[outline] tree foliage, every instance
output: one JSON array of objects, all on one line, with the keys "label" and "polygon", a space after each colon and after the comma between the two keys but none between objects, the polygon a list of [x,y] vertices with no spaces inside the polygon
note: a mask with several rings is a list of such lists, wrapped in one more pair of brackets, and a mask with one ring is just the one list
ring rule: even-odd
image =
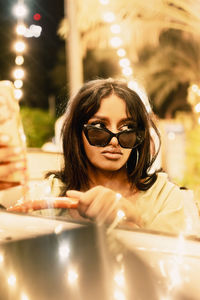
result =
[{"label": "tree foliage", "polygon": [[161,34],[159,46],[154,48],[144,47],[139,54],[139,58],[138,62],[135,66],[135,71],[138,77],[143,83],[153,103],[154,109],[161,116],[172,115],[177,110],[189,110],[189,105],[187,102],[187,89],[190,84],[199,81],[200,77],[200,43],[198,42],[189,35],[184,34],[180,31],[174,30],[170,30]]},{"label": "tree foliage", "polygon": [[46,142],[50,140],[51,140],[54,135],[54,124],[55,120],[47,111],[37,108],[35,108],[21,107],[21,113],[22,121],[25,133],[27,140],[27,146],[30,147],[40,147]]}]

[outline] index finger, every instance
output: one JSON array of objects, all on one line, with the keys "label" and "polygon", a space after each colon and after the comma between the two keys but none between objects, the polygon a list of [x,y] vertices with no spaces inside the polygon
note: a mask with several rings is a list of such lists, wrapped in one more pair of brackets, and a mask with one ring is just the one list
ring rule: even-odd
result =
[{"label": "index finger", "polygon": [[70,198],[74,198],[79,200],[84,194],[85,193],[75,190],[69,190],[66,192],[66,196]]},{"label": "index finger", "polygon": [[74,190],[68,190],[66,193],[67,196],[69,197],[78,199],[80,203],[85,204],[83,205],[88,205],[95,199],[97,195],[101,192],[105,193],[106,188],[100,186],[96,186],[85,192],[82,192]]}]

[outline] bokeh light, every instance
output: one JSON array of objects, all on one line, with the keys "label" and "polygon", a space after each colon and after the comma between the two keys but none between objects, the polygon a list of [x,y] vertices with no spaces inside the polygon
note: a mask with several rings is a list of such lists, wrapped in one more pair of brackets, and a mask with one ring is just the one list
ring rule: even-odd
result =
[{"label": "bokeh light", "polygon": [[14,78],[17,79],[22,79],[24,76],[24,70],[21,68],[16,68],[13,73]]},{"label": "bokeh light", "polygon": [[22,65],[24,63],[24,59],[23,56],[19,55],[17,57],[16,55],[15,62],[17,65]]},{"label": "bokeh light", "polygon": [[103,20],[108,23],[111,23],[115,20],[115,16],[113,12],[105,12],[103,15]]},{"label": "bokeh light", "polygon": [[19,35],[24,35],[24,34],[26,30],[26,26],[24,24],[21,24],[17,25],[16,29],[16,33]]},{"label": "bokeh light", "polygon": [[110,43],[113,48],[117,48],[121,46],[122,44],[122,39],[119,37],[115,37],[117,36],[113,37],[110,39]]},{"label": "bokeh light", "polygon": [[15,89],[14,92],[15,97],[18,101],[19,100],[22,98],[23,94],[22,90],[20,89]]},{"label": "bokeh light", "polygon": [[27,15],[28,11],[26,6],[22,3],[20,3],[16,4],[13,8],[13,12],[16,17],[21,18],[25,17]]},{"label": "bokeh light", "polygon": [[26,46],[26,44],[22,41],[17,41],[14,45],[15,51],[18,52],[23,52],[25,50]]},{"label": "bokeh light", "polygon": [[23,81],[19,79],[18,79],[14,81],[14,85],[16,89],[18,89],[22,88],[23,84]]}]

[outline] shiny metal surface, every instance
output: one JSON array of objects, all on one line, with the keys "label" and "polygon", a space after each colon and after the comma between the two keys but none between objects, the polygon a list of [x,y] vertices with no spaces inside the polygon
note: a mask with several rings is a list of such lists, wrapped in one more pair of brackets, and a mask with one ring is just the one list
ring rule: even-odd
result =
[{"label": "shiny metal surface", "polygon": [[136,299],[141,300],[181,300],[187,299],[194,300],[199,299],[200,291],[200,286],[198,282],[198,275],[200,271],[200,245],[199,240],[191,237],[163,235],[159,233],[134,230],[116,229],[108,235],[107,228],[44,218],[0,212],[0,226],[6,231],[6,221],[10,239],[6,238],[5,233],[0,229],[0,300],[30,300],[37,299],[44,300],[49,299],[90,300],[132,300]]}]

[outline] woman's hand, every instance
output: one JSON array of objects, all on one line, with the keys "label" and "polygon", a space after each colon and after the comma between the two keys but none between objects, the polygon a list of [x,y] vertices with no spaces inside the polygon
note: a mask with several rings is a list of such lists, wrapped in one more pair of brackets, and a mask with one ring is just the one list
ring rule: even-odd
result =
[{"label": "woman's hand", "polygon": [[122,210],[124,199],[121,194],[117,193],[110,189],[106,188],[102,186],[97,186],[85,192],[81,192],[72,190],[66,192],[67,197],[72,198],[76,198],[78,201],[78,210],[81,216],[94,220],[95,220],[99,223],[110,223],[114,221],[117,215],[117,211]]},{"label": "woman's hand", "polygon": [[24,161],[20,160],[22,159],[17,159],[18,157],[20,158],[20,153],[23,151],[19,148],[9,146],[9,136],[5,135],[0,135],[0,181],[2,180],[6,180],[6,178],[14,172],[19,170],[23,170],[25,166]]},{"label": "woman's hand", "polygon": [[127,224],[136,226],[140,228],[143,224],[141,217],[138,212],[135,205],[129,200],[124,197],[120,194],[108,188],[101,186],[97,186],[85,192],[83,192],[72,190],[67,191],[66,194],[68,198],[77,199],[78,201],[78,210],[81,216],[94,220],[101,224],[104,223],[111,223],[115,222],[117,218],[121,216],[125,220]]}]

